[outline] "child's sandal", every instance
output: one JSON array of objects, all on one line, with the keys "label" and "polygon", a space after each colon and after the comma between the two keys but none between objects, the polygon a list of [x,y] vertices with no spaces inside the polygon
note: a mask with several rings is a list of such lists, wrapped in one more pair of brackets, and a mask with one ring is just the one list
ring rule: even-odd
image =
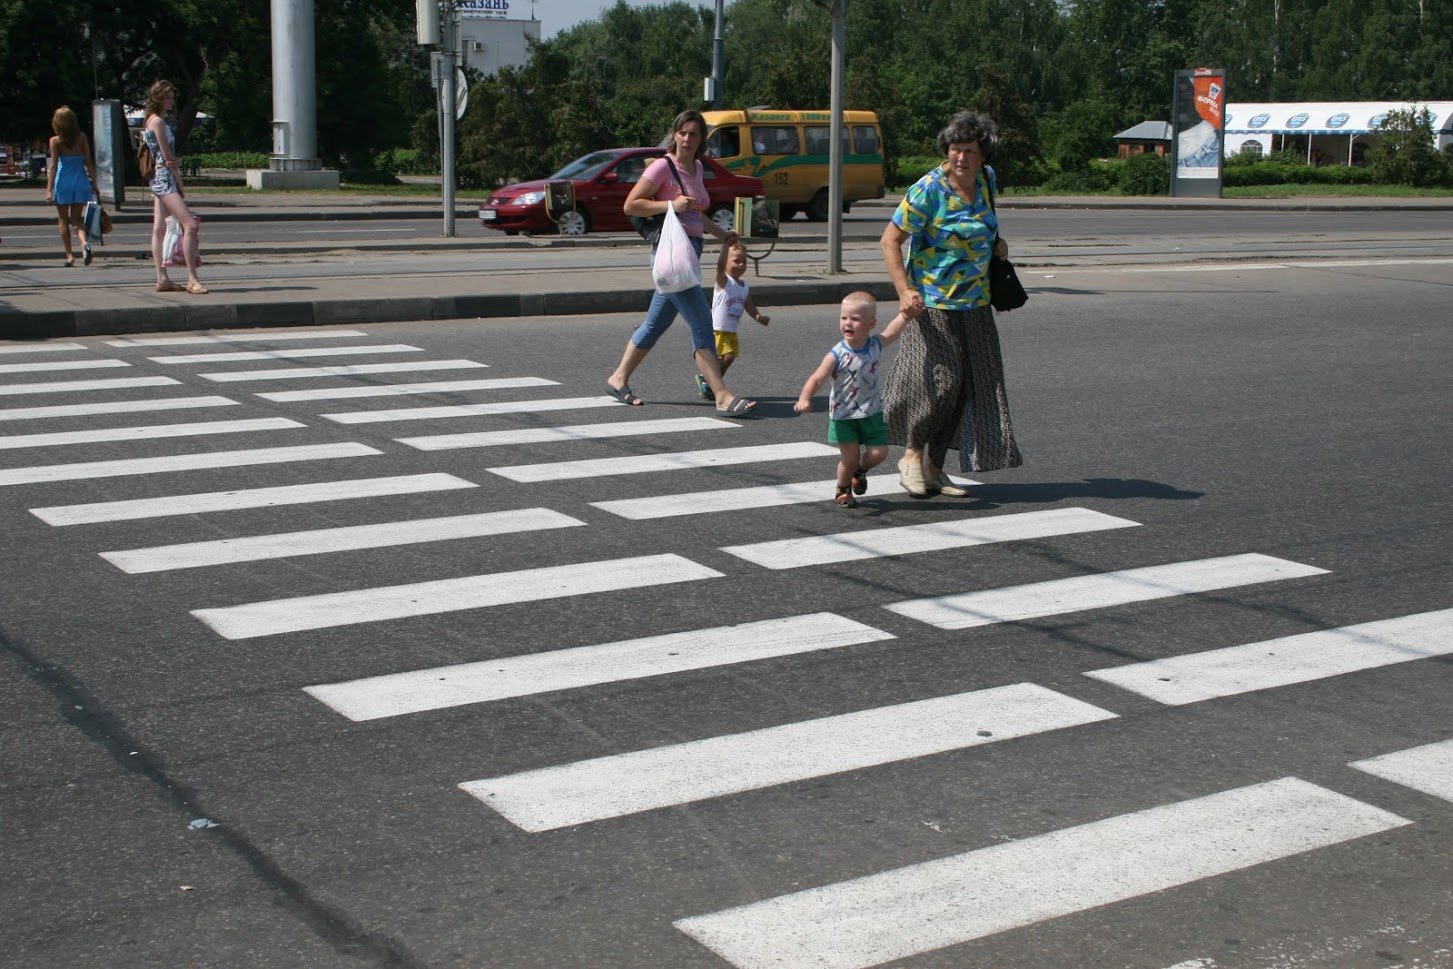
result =
[{"label": "child's sandal", "polygon": [[864,471],[858,470],[853,472],[852,479],[852,490],[855,495],[864,495],[868,489],[867,477]]},{"label": "child's sandal", "polygon": [[836,491],[835,502],[839,507],[848,508],[853,508],[858,507],[858,503],[852,492],[853,492],[852,486],[837,486]]}]

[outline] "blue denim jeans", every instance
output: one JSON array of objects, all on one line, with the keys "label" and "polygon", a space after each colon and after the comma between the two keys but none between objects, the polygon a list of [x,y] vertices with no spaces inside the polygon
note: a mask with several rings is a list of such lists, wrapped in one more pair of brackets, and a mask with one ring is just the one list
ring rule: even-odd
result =
[{"label": "blue denim jeans", "polygon": [[[708,349],[715,355],[715,347],[710,306],[701,286],[693,286],[683,291],[670,294],[654,293],[646,317],[632,336],[632,342],[638,349],[649,350],[673,323],[678,313],[684,317],[691,329],[693,350]],[[693,236],[691,240],[699,260],[703,248],[703,239]]]}]

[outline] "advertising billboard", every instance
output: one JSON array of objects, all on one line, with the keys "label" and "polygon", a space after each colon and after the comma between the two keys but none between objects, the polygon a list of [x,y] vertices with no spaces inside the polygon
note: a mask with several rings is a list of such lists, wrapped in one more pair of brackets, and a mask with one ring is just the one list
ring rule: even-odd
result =
[{"label": "advertising billboard", "polygon": [[1173,100],[1172,167],[1171,192],[1172,196],[1220,197],[1222,188],[1226,94],[1226,72],[1216,67],[1176,71]]}]

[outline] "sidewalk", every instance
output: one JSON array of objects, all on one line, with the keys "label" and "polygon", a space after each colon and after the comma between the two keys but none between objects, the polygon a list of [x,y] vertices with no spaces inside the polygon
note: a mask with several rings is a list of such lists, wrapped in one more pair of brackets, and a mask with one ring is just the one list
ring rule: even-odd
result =
[{"label": "sidewalk", "polygon": [[[645,311],[649,298],[643,274],[619,269],[472,271],[346,274],[319,260],[300,273],[299,256],[343,250],[383,259],[390,253],[433,253],[445,258],[581,246],[644,248],[632,235],[615,234],[577,238],[480,236],[475,225],[478,198],[462,195],[455,209],[462,236],[337,242],[204,243],[203,253],[255,265],[288,265],[289,273],[276,279],[208,279],[214,291],[207,296],[153,292],[146,243],[106,245],[87,275],[66,276],[62,285],[55,285],[56,244],[22,249],[0,242],[0,339],[42,339],[106,334],[372,322]],[[279,220],[317,222],[384,218],[443,219],[439,199],[354,194],[270,193],[230,190],[195,193],[194,201],[205,222]],[[1332,210],[1409,209],[1453,211],[1453,199],[1341,199],[1233,200],[1078,197],[1002,199],[1003,208]],[[866,289],[885,299],[894,297],[875,259],[858,261],[861,269],[834,276],[798,270],[752,278],[753,288],[770,305],[832,304],[853,290]],[[0,189],[0,226],[54,225],[54,211],[44,200],[44,189]],[[131,190],[127,204],[112,217],[136,241],[139,228],[150,223],[149,199]],[[889,211],[897,198],[857,204]],[[795,247],[822,245],[814,236],[786,243]]]}]

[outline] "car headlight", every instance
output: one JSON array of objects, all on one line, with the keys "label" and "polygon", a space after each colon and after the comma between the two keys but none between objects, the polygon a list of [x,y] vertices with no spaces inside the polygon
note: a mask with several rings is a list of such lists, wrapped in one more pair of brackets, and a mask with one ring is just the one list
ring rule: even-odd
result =
[{"label": "car headlight", "polygon": [[522,194],[515,199],[515,203],[521,205],[533,205],[542,202],[545,198],[545,191],[533,191]]}]

